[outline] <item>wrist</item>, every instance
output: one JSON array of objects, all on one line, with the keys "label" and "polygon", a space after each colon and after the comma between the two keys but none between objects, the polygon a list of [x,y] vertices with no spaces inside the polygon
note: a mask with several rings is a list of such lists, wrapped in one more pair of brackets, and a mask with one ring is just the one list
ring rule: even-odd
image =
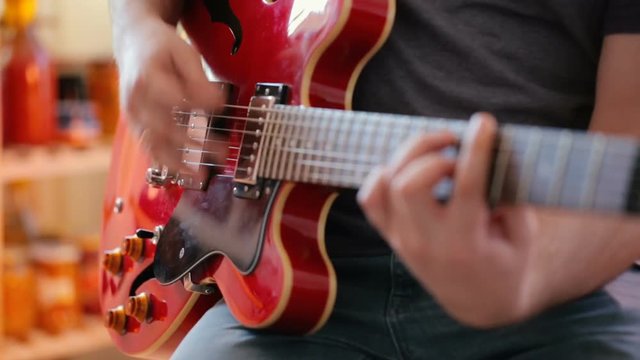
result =
[{"label": "wrist", "polygon": [[128,47],[131,42],[136,42],[138,38],[144,38],[149,35],[153,35],[154,31],[149,29],[158,29],[158,27],[175,27],[179,19],[182,9],[182,1],[172,0],[142,1],[118,0],[111,0],[110,4],[110,8],[112,20],[112,32],[115,52],[117,57],[118,53]]}]

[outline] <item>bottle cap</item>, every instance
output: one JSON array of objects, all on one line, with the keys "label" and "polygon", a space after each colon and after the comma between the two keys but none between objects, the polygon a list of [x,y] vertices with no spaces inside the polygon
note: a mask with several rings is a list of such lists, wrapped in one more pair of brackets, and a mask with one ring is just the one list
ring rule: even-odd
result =
[{"label": "bottle cap", "polygon": [[36,16],[37,6],[37,0],[6,0],[4,15],[3,13],[3,22],[9,27],[25,27],[33,23]]}]

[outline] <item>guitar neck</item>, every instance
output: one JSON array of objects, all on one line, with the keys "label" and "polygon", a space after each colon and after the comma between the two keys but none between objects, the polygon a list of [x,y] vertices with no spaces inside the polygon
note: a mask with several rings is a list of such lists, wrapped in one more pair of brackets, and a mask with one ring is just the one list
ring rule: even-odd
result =
[{"label": "guitar neck", "polygon": [[[640,213],[640,148],[637,140],[574,131],[516,125],[502,125],[496,142],[488,196],[492,203],[530,203],[539,205],[602,211]],[[387,163],[395,150],[406,140],[416,133],[448,130],[462,137],[467,125],[467,121],[311,108],[278,105],[262,113],[264,122],[249,122],[243,144],[256,144],[254,153],[243,158],[254,156],[255,170],[253,175],[258,177],[347,188],[358,188],[368,174],[375,166]],[[242,178],[252,171],[250,161],[240,161],[235,178]],[[450,187],[445,183],[437,188],[437,196],[448,197]],[[257,135],[251,135],[258,129]]]}]

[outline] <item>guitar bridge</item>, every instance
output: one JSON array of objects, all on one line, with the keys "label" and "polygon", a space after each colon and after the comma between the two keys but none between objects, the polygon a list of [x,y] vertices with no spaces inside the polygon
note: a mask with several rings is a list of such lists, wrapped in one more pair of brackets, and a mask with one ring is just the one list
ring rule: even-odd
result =
[{"label": "guitar bridge", "polygon": [[239,159],[234,176],[234,195],[241,198],[256,199],[260,197],[263,187],[262,181],[258,178],[259,168],[262,158],[262,145],[264,138],[264,128],[267,120],[274,105],[278,103],[285,103],[288,99],[288,87],[283,84],[259,83],[256,87],[255,95],[251,99],[247,116],[249,120],[245,124],[243,132],[244,133],[238,159]]}]

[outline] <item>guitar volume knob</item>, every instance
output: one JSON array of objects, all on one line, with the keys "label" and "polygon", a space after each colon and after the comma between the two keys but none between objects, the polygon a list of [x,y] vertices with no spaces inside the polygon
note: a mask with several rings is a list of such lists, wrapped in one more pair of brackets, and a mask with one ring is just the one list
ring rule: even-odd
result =
[{"label": "guitar volume knob", "polygon": [[133,235],[135,236],[131,236],[125,237],[122,243],[122,252],[130,257],[134,260],[137,261],[143,258],[144,256],[146,239]]},{"label": "guitar volume knob", "polygon": [[103,255],[102,266],[103,264],[104,269],[113,274],[117,275],[121,273],[124,267],[124,255],[121,249],[119,248],[110,251],[106,251]]},{"label": "guitar volume knob", "polygon": [[109,328],[122,335],[126,334],[127,330],[127,316],[125,310],[123,306],[119,306],[115,308],[107,311],[105,318],[105,327]]},{"label": "guitar volume knob", "polygon": [[133,317],[141,323],[153,319],[152,312],[152,308],[151,297],[145,293],[141,293],[141,294],[134,296],[129,297],[126,305],[125,310],[126,315]]}]

